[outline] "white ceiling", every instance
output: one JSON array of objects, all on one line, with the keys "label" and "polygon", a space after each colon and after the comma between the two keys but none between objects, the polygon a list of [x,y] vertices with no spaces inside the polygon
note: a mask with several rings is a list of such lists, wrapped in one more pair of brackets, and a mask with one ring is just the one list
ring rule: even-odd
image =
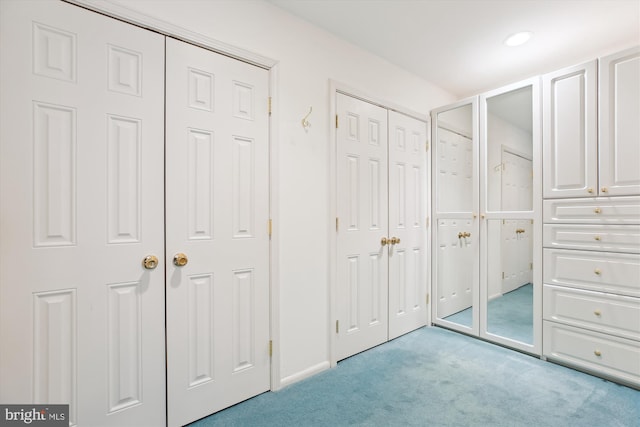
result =
[{"label": "white ceiling", "polygon": [[[640,0],[267,0],[274,4],[441,87],[460,97],[469,96],[538,74],[575,64],[601,54],[640,43]],[[534,35],[532,40],[524,46],[512,48],[503,45],[504,38],[517,31],[532,31]]]}]

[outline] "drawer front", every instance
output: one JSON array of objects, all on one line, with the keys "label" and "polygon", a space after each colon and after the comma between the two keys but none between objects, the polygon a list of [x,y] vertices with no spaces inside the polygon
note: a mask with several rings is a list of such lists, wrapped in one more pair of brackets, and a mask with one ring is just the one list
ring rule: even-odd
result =
[{"label": "drawer front", "polygon": [[632,254],[593,252],[558,249],[543,249],[543,279],[545,284],[566,286],[602,292],[613,293],[636,297],[640,297],[640,255]]},{"label": "drawer front", "polygon": [[543,222],[548,223],[590,223],[613,224],[640,224],[640,197],[633,196],[631,197],[599,198],[577,199],[552,199],[543,201]]},{"label": "drawer front", "polygon": [[548,359],[559,361],[603,375],[613,377],[636,386],[640,385],[640,342],[613,337],[544,320],[543,329],[543,353]]},{"label": "drawer front", "polygon": [[543,229],[543,243],[545,247],[599,251],[630,253],[640,253],[640,226],[634,225],[624,225],[620,226],[612,225],[585,225],[563,224],[544,224]]},{"label": "drawer front", "polygon": [[578,327],[587,328],[601,332],[635,340],[640,340],[640,298],[629,297],[548,285],[544,285],[543,296],[543,316],[545,320],[550,320]]}]

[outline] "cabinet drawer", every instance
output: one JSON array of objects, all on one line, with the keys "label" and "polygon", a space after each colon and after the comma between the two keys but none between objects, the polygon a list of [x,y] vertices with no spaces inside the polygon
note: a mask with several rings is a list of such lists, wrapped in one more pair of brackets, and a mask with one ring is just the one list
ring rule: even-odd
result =
[{"label": "cabinet drawer", "polygon": [[590,225],[558,224],[544,224],[543,229],[543,243],[545,247],[552,248],[560,248],[614,252],[633,253],[640,253],[640,226],[634,225],[624,225],[620,226],[612,225]]},{"label": "cabinet drawer", "polygon": [[563,325],[548,321],[543,322],[543,355],[549,359],[558,361],[599,374],[611,377],[636,385],[640,385],[640,342],[614,337],[599,333]]},{"label": "cabinet drawer", "polygon": [[634,196],[630,197],[571,199],[543,200],[543,221],[546,223],[583,223],[618,224],[640,224],[640,197]]},{"label": "cabinet drawer", "polygon": [[620,294],[636,297],[640,296],[640,255],[632,254],[593,252],[558,249],[543,249],[543,279],[545,284],[566,286],[596,291]]},{"label": "cabinet drawer", "polygon": [[635,340],[640,340],[640,298],[629,297],[548,285],[544,285],[543,296],[543,316],[545,320],[550,320],[579,327],[587,328],[601,332]]}]

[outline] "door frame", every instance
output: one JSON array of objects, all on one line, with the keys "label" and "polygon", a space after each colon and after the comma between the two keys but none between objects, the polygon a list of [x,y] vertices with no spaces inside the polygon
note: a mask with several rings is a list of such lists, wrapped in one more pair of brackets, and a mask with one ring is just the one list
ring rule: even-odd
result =
[{"label": "door frame", "polygon": [[279,258],[279,235],[278,231],[279,219],[279,181],[277,173],[279,153],[278,138],[279,132],[278,83],[279,61],[232,45],[224,42],[150,16],[128,7],[105,0],[98,2],[94,0],[60,0],[78,6],[175,39],[212,51],[267,70],[269,74],[269,96],[271,101],[269,119],[269,217],[272,221],[270,245],[270,338],[272,342],[271,373],[271,391],[279,390],[282,386],[280,372],[280,313]]},{"label": "door frame", "polygon": [[[328,198],[327,202],[328,210],[327,214],[328,264],[329,268],[328,281],[327,340],[328,358],[330,367],[335,367],[337,363],[337,335],[335,331],[335,322],[338,317],[337,290],[337,236],[336,229],[337,207],[337,175],[336,152],[337,148],[336,139],[337,95],[340,93],[411,117],[426,123],[427,127],[426,136],[427,140],[426,167],[431,165],[431,143],[430,117],[428,113],[423,114],[403,107],[391,102],[376,97],[335,80],[329,78],[329,121],[328,125],[330,138],[327,146],[328,166]],[[426,262],[428,271],[426,279],[426,288],[429,295],[431,294],[431,249],[430,234],[429,235],[426,244]],[[426,194],[427,232],[430,233],[431,189],[431,185],[425,185]],[[430,325],[431,313],[431,304],[425,304],[427,325]],[[427,173],[428,180],[431,174]]]}]

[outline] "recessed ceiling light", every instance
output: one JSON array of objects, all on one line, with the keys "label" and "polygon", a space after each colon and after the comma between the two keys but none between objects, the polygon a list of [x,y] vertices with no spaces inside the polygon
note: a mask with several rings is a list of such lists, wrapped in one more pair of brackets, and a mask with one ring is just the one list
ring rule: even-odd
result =
[{"label": "recessed ceiling light", "polygon": [[520,32],[510,35],[504,42],[505,45],[511,47],[519,46],[525,43],[530,40],[533,34],[534,33],[526,31],[524,32]]}]

